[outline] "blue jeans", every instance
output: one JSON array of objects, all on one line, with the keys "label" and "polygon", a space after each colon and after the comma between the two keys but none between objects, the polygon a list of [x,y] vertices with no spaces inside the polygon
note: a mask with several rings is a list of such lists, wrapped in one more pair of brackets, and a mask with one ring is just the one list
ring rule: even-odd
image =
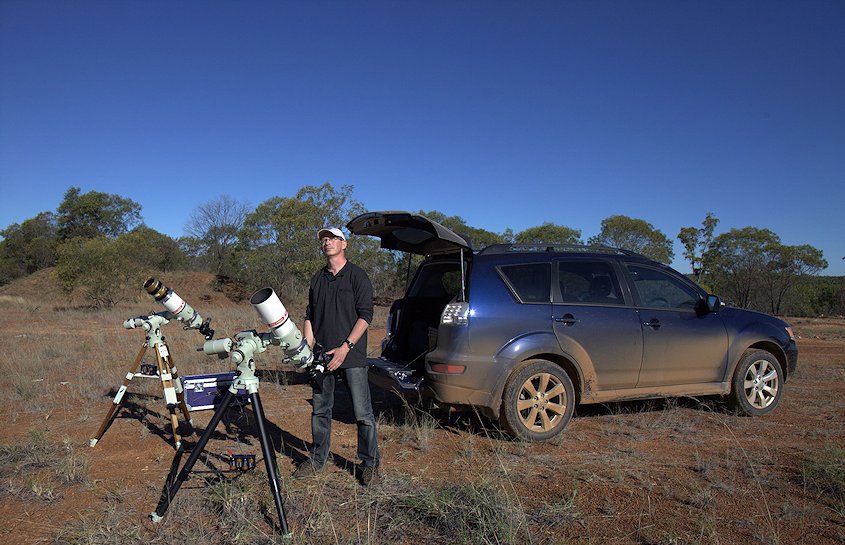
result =
[{"label": "blue jeans", "polygon": [[357,455],[364,466],[377,467],[380,461],[376,423],[373,413],[368,378],[368,369],[364,367],[340,370],[326,375],[320,392],[313,390],[312,433],[313,444],[312,463],[317,467],[324,467],[330,450],[332,415],[336,382],[336,373],[344,372],[346,384],[351,396],[354,413],[357,423]]}]

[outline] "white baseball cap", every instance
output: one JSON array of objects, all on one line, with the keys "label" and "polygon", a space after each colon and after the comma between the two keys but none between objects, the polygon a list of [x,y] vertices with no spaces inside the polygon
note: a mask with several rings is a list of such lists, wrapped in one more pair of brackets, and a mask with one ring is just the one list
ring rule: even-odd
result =
[{"label": "white baseball cap", "polygon": [[332,227],[328,228],[323,228],[318,231],[318,240],[322,240],[324,237],[333,236],[341,239],[346,241],[346,238],[342,231],[339,228]]}]

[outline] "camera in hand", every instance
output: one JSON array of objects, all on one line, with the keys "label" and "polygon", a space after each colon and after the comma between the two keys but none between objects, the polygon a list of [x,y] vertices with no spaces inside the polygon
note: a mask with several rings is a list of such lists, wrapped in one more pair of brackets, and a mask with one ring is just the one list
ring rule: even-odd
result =
[{"label": "camera in hand", "polygon": [[326,366],[331,360],[331,356],[327,355],[324,347],[316,343],[312,349],[313,360],[311,364],[308,368],[309,382],[316,391],[321,392],[326,373]]}]

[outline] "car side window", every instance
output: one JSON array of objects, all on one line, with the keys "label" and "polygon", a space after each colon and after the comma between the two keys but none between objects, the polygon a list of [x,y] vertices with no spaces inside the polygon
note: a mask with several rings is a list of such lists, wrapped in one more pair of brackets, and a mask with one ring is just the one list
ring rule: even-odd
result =
[{"label": "car side window", "polygon": [[547,303],[551,301],[550,292],[551,272],[549,263],[533,263],[502,266],[498,269],[509,286],[522,303]]},{"label": "car side window", "polygon": [[572,304],[593,304],[624,305],[624,299],[621,294],[618,281],[610,263],[597,260],[560,260],[558,264],[558,284],[561,302]]},{"label": "car side window", "polygon": [[639,296],[640,304],[645,307],[660,308],[685,309],[689,310],[694,309],[699,299],[699,294],[691,287],[685,284],[680,280],[660,270],[633,264],[627,264],[626,266],[632,280],[633,286]]}]

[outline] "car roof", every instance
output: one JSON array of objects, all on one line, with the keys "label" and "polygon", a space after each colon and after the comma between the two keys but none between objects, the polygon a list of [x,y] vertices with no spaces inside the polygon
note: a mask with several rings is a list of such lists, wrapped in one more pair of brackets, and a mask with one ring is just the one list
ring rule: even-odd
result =
[{"label": "car roof", "polygon": [[621,256],[637,258],[641,258],[645,260],[650,260],[641,254],[628,250],[596,245],[558,244],[495,244],[484,248],[476,255],[519,254],[533,254],[550,253],[566,255],[593,256]]}]

